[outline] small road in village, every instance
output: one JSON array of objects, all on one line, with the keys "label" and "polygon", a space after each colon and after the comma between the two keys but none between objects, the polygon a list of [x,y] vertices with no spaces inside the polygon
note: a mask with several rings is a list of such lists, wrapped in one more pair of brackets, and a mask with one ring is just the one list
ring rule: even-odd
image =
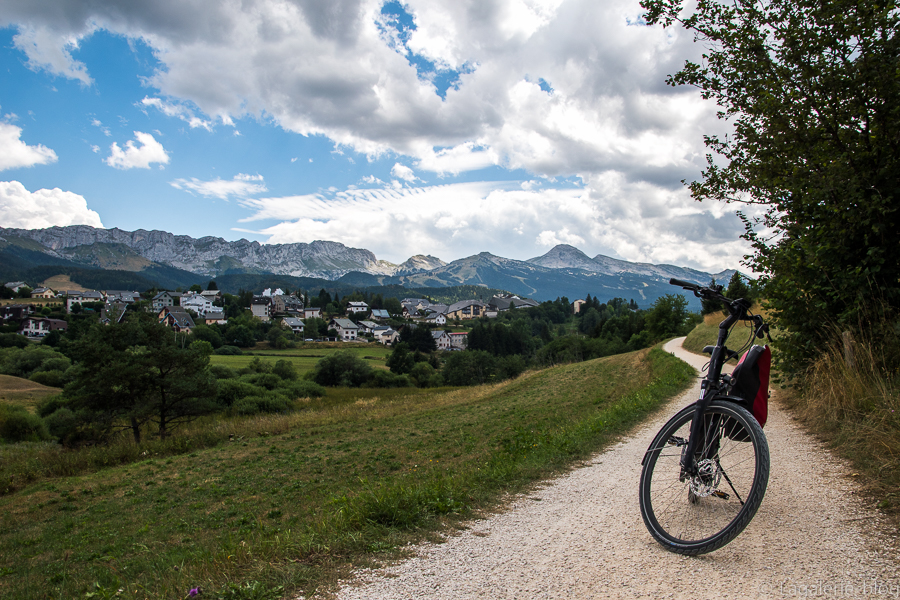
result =
[{"label": "small road in village", "polygon": [[[685,600],[739,598],[900,598],[900,564],[895,537],[885,532],[891,529],[861,492],[851,468],[798,426],[773,396],[765,430],[772,457],[772,469],[765,498],[756,516],[743,533],[721,550],[699,557],[686,557],[666,552],[652,539],[642,523],[637,498],[641,459],[654,434],[678,409],[694,401],[699,393],[699,382],[613,446],[574,469],[514,499],[502,512],[472,523],[440,544],[425,543],[413,549],[413,557],[385,569],[360,571],[336,593],[341,600],[510,599],[676,598]],[[682,338],[668,343],[664,348],[701,370],[707,359],[681,349]]]}]

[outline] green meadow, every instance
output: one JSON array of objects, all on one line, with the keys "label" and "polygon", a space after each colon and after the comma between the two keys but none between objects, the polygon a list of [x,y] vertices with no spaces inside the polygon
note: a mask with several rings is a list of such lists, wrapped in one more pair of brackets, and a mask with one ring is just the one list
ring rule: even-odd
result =
[{"label": "green meadow", "polygon": [[210,364],[221,364],[236,369],[246,368],[257,356],[261,361],[273,364],[279,360],[287,360],[291,362],[300,375],[313,370],[319,359],[339,351],[351,352],[364,360],[374,368],[385,368],[385,362],[392,349],[379,344],[373,343],[365,345],[359,344],[326,344],[307,344],[300,348],[279,350],[271,349],[255,350],[234,356],[220,355],[211,355]]},{"label": "green meadow", "polygon": [[[177,451],[148,445],[125,464],[93,467],[76,476],[60,476],[38,470],[0,497],[0,597],[7,599],[61,598],[184,598],[192,588],[202,587],[203,597],[273,599],[325,591],[352,568],[398,557],[407,542],[425,539],[497,507],[502,498],[569,467],[618,438],[692,380],[693,369],[656,348],[528,373],[500,384],[467,388],[370,390],[329,389],[325,398],[305,402],[293,414],[199,421],[179,433]],[[68,453],[27,444],[0,447],[0,463],[17,464],[18,454],[43,453],[45,463]],[[19,475],[6,470],[0,476],[11,480]],[[69,452],[104,452],[97,448]],[[288,354],[303,361],[304,353]]]}]

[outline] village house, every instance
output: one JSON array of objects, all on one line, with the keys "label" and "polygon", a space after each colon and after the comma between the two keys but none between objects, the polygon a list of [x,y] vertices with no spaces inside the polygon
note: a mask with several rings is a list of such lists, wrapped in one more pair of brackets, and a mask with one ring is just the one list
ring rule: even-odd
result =
[{"label": "village house", "polygon": [[254,296],[251,302],[251,311],[254,316],[265,322],[271,319],[272,313],[272,296]]},{"label": "village house", "polygon": [[431,313],[426,317],[424,322],[427,324],[434,325],[442,326],[446,324],[447,320],[445,314],[439,312],[435,313]]},{"label": "village house", "polygon": [[580,312],[582,305],[586,304],[584,299],[577,299],[572,303],[573,313],[577,315]]},{"label": "village house", "polygon": [[195,325],[191,316],[179,305],[174,307],[166,307],[161,310],[158,315],[159,322],[173,329],[177,332],[181,332],[190,333]]},{"label": "village house", "polygon": [[356,302],[352,301],[348,302],[347,309],[347,314],[355,314],[368,312],[369,308],[368,304],[364,302]]},{"label": "village house", "polygon": [[467,346],[467,332],[452,332],[448,334],[450,339],[450,349],[465,350]]},{"label": "village house", "polygon": [[217,290],[205,290],[200,292],[200,295],[210,299],[213,303],[217,300],[222,300],[222,295],[221,291]]},{"label": "village house", "polygon": [[280,295],[273,296],[273,314],[281,314],[300,315],[304,307],[302,300],[293,295],[278,294]]},{"label": "village house", "polygon": [[447,331],[439,330],[435,330],[431,332],[434,340],[437,346],[437,350],[449,350],[451,346],[451,339]]},{"label": "village house", "polygon": [[357,325],[348,319],[334,318],[329,324],[329,329],[335,329],[338,333],[338,337],[343,341],[353,341],[357,339],[359,328]]},{"label": "village house", "polygon": [[392,345],[399,337],[399,333],[391,328],[387,327],[380,327],[374,331],[374,337],[376,341],[384,345]]},{"label": "village house", "polygon": [[358,323],[360,335],[370,335],[374,333],[374,330],[380,326],[376,323],[372,321],[361,321]]},{"label": "village house", "polygon": [[491,299],[488,304],[492,308],[499,312],[503,312],[513,308],[526,308],[539,306],[539,303],[533,300],[520,298],[519,296],[513,295],[506,295],[498,296],[494,295]]},{"label": "village house", "polygon": [[0,317],[4,321],[11,320],[20,321],[25,318],[34,313],[34,304],[11,304],[9,305],[0,306]]},{"label": "village house", "polygon": [[421,311],[422,310],[430,306],[431,302],[427,299],[419,298],[406,298],[401,300],[401,305],[410,305]]},{"label": "village house", "polygon": [[105,302],[105,298],[101,292],[97,291],[84,291],[82,292],[71,292],[66,299],[66,311],[71,313],[72,307],[76,304],[80,304],[101,302]]},{"label": "village house", "polygon": [[305,326],[303,321],[301,319],[294,317],[284,317],[281,321],[283,327],[290,329],[294,334],[301,335],[304,333]]},{"label": "village house", "polygon": [[131,304],[140,300],[140,293],[134,291],[116,290],[107,290],[103,292],[107,302],[115,302]]},{"label": "village house", "polygon": [[370,318],[377,320],[389,319],[390,315],[386,309],[373,309],[371,312]]},{"label": "village house", "polygon": [[207,325],[218,324],[222,325],[227,324],[227,320],[223,311],[211,311],[206,313],[202,318],[203,322]]},{"label": "village house", "polygon": [[455,319],[464,320],[478,318],[482,316],[488,307],[485,303],[477,300],[467,300],[455,303],[448,307],[447,314],[447,319]]},{"label": "village house", "polygon": [[31,292],[31,298],[36,298],[51,299],[57,297],[53,290],[48,288],[42,287],[38,287]]},{"label": "village house", "polygon": [[416,319],[421,317],[419,311],[414,304],[402,304],[403,309],[402,314],[403,318],[408,319]]},{"label": "village house", "polygon": [[43,337],[52,331],[57,330],[65,331],[67,328],[67,322],[62,320],[39,317],[28,317],[22,320],[18,333],[30,337]]},{"label": "village house", "polygon": [[212,300],[200,294],[186,294],[182,296],[180,303],[181,307],[185,309],[190,309],[197,313],[200,316],[204,316],[213,310]]},{"label": "village house", "polygon": [[321,308],[315,307],[309,307],[301,309],[300,317],[304,319],[313,318],[321,318],[322,314]]},{"label": "village house", "polygon": [[22,281],[17,281],[13,282],[8,282],[4,284],[4,286],[14,292],[18,293],[20,289],[28,287],[26,283]]},{"label": "village house", "polygon": [[151,311],[158,312],[167,307],[180,306],[180,300],[183,294],[179,292],[163,291],[154,296],[151,301]]}]

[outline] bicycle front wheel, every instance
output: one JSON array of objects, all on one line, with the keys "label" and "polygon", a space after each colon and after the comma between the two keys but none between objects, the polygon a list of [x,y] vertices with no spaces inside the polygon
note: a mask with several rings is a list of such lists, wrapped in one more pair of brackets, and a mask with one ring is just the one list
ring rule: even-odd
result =
[{"label": "bicycle front wheel", "polygon": [[730,542],[746,527],[759,508],[767,486],[770,464],[768,445],[761,427],[747,410],[731,402],[714,399],[703,418],[702,437],[696,455],[698,474],[690,477],[681,470],[681,458],[686,449],[695,412],[694,405],[687,407],[674,416],[658,433],[644,457],[639,490],[639,500],[642,517],[651,535],[667,550],[686,555],[704,554],[718,549]]}]

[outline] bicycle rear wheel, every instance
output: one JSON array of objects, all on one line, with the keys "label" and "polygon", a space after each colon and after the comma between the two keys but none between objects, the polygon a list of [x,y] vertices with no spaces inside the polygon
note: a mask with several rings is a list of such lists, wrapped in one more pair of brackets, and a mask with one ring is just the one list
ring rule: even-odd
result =
[{"label": "bicycle rear wheel", "polygon": [[639,500],[642,517],[651,535],[667,550],[680,554],[695,555],[711,552],[729,543],[747,526],[759,507],[767,486],[770,464],[768,445],[761,427],[748,411],[732,402],[714,400],[703,417],[702,440],[697,453],[699,474],[690,478],[681,472],[681,457],[686,448],[695,411],[694,405],[687,407],[674,416],[658,433],[644,457],[639,489]]}]

